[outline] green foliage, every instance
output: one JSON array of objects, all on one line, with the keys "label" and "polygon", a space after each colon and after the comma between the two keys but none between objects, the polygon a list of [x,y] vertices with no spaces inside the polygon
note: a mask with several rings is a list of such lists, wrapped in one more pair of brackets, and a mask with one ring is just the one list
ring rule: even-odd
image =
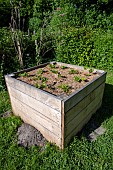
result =
[{"label": "green foliage", "polygon": [[91,73],[95,70],[92,68],[90,70],[89,68],[89,73]]},{"label": "green foliage", "polygon": [[69,86],[65,84],[62,84],[57,87],[60,88],[65,92],[68,93],[70,88]]},{"label": "green foliage", "polygon": [[38,76],[39,75],[43,74],[43,69],[39,69],[37,72]]},{"label": "green foliage", "polygon": [[67,67],[65,66],[61,66],[61,69],[67,69]]},{"label": "green foliage", "polygon": [[19,76],[22,77],[20,76],[24,77],[28,77],[29,75],[29,73],[25,72],[24,73],[20,73]]},{"label": "green foliage", "polygon": [[92,62],[90,61],[92,60],[91,55],[91,51],[93,47],[92,36],[91,30],[90,30],[86,28],[79,28],[68,27],[70,28],[65,28],[63,31],[63,36],[61,37],[59,37],[59,42],[57,43],[56,52],[56,59],[59,61],[63,62],[70,63],[78,65],[91,65]]},{"label": "green foliage", "polygon": [[78,82],[81,82],[82,81],[81,77],[77,76],[74,76],[74,80]]},{"label": "green foliage", "polygon": [[56,68],[55,64],[49,64],[49,66],[51,69]]},{"label": "green foliage", "polygon": [[35,87],[41,89],[46,88],[47,85],[46,85],[45,81],[41,83],[42,84],[37,83],[36,82]]},{"label": "green foliage", "polygon": [[54,69],[51,69],[50,71],[55,74],[58,74],[58,71]]},{"label": "green foliage", "polygon": [[[49,143],[46,146],[43,152],[40,152],[39,147],[33,147],[26,149],[17,145],[17,128],[21,125],[22,121],[18,117],[12,116],[8,118],[1,118],[0,121],[0,169],[3,170],[17,169],[21,170],[26,169],[30,170],[31,169],[37,169],[44,170],[48,169],[55,170],[62,169],[60,170],[75,169],[79,170],[84,169],[84,170],[88,169],[95,170],[95,168],[99,170],[102,169],[112,169],[113,165],[113,111],[112,113],[113,107],[112,101],[113,95],[113,79],[110,77],[113,77],[113,72],[108,72],[104,96],[103,103],[102,107],[98,112],[94,114],[93,118],[95,122],[99,125],[106,127],[106,132],[102,135],[97,138],[97,140],[90,143],[86,138],[84,134],[74,137],[70,144],[63,151],[59,151],[57,147]],[[91,131],[87,125],[86,129],[87,133]],[[7,97],[2,104],[4,105],[5,101],[7,101]]]},{"label": "green foliage", "polygon": [[47,82],[48,78],[44,77],[41,78],[42,82]]},{"label": "green foliage", "polygon": [[6,112],[6,111],[11,109],[9,98],[8,92],[4,90],[3,90],[1,91],[0,92],[0,114]]},{"label": "green foliage", "polygon": [[77,70],[71,69],[69,72],[69,74],[78,74],[80,72]]}]

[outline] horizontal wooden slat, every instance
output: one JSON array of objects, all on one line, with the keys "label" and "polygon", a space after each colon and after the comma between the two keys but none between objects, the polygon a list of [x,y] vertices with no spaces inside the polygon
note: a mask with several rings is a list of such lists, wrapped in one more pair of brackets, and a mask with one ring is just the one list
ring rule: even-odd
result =
[{"label": "horizontal wooden slat", "polygon": [[69,122],[69,123],[65,125],[65,137],[69,135],[74,129],[77,129],[75,128],[79,125],[80,121],[82,125],[84,121],[83,120],[88,116],[86,115],[90,115],[88,114],[92,115],[92,110],[96,112],[96,108],[97,109],[99,108],[96,106],[100,106],[100,102],[102,102],[102,94],[101,94],[98,96],[85,108],[73,118],[73,120]]},{"label": "horizontal wooden slat", "polygon": [[24,104],[28,105],[29,106],[33,109],[37,111],[38,113],[39,111],[41,115],[48,118],[49,119],[55,122],[56,126],[59,126],[60,128],[61,124],[61,113],[46,105],[27,95],[22,92],[17,90],[12,87],[8,86],[8,90],[11,97],[12,96],[16,98]]},{"label": "horizontal wooden slat", "polygon": [[24,69],[17,72],[13,72],[14,75],[17,75],[21,73],[27,72],[40,68],[42,68],[48,65],[50,62],[42,64],[36,66]]},{"label": "horizontal wooden slat", "polygon": [[61,127],[56,126],[56,123],[52,121],[49,119],[48,119],[35,110],[31,108],[17,99],[13,97],[11,97],[12,107],[14,104],[17,109],[18,110],[20,110],[20,114],[18,111],[20,117],[21,117],[21,112],[22,112],[27,116],[25,117],[29,117],[32,118],[35,122],[39,124],[53,133],[57,136],[61,138]]},{"label": "horizontal wooden slat", "polygon": [[80,122],[78,126],[72,131],[71,132],[67,137],[66,136],[64,142],[65,140],[65,146],[69,143],[73,136],[74,137],[78,132],[82,131],[81,130],[87,123],[90,119],[91,117],[95,112],[95,109],[96,111],[99,107],[100,108],[102,102],[101,100],[99,104],[98,102],[98,105],[93,109],[91,113],[93,113],[88,115],[81,121],[83,122]]},{"label": "horizontal wooden slat", "polygon": [[61,100],[56,97],[53,95],[43,91],[43,90],[38,89],[26,83],[16,79],[9,76],[5,76],[6,84],[7,82],[7,87],[10,86],[30,96],[33,98],[34,98],[39,101],[40,101],[53,108],[54,109],[55,109],[60,112],[61,112]]},{"label": "horizontal wooden slat", "polygon": [[[80,66],[76,65],[68,64],[60,62],[55,62],[60,66],[66,66],[74,69],[81,70],[85,70],[84,67],[85,66]],[[96,69],[94,69],[94,73],[96,71],[101,74],[104,73],[105,73],[105,71]]]},{"label": "horizontal wooden slat", "polygon": [[93,91],[91,93],[78,103],[71,109],[66,113],[65,114],[65,125],[72,120],[73,120],[74,117],[88,105],[99,95],[103,96],[101,95],[103,95],[105,83],[102,84],[97,88]]},{"label": "horizontal wooden slat", "polygon": [[85,86],[77,91],[71,95],[65,100],[64,101],[65,105],[64,109],[66,113],[68,110],[69,110],[80,101],[92,91],[97,88],[100,84],[104,83],[106,78],[106,74],[101,75],[103,76],[97,78],[91,82],[89,83]]},{"label": "horizontal wooden slat", "polygon": [[[42,125],[40,121],[41,120],[40,118],[39,122],[37,121],[39,117],[37,117],[35,113],[31,112],[33,111],[29,109],[30,108],[24,107],[25,106],[16,99],[12,97],[11,98],[12,102],[13,100],[12,105],[12,109],[15,114],[16,112],[16,115],[21,115],[22,120],[27,123],[31,125],[40,131],[47,140],[51,142],[56,143],[60,148],[61,146],[61,138],[56,135],[49,130],[48,127],[48,122],[47,124],[47,128],[46,128]],[[18,107],[19,106],[21,107]]]}]

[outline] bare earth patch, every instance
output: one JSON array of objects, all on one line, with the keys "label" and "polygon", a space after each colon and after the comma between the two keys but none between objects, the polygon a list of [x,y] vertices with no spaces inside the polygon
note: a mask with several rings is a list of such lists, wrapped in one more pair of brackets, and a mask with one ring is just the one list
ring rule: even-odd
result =
[{"label": "bare earth patch", "polygon": [[26,148],[28,148],[32,146],[40,146],[41,148],[41,150],[43,150],[45,146],[47,141],[46,140],[40,132],[41,131],[39,131],[30,125],[29,125],[25,123],[23,123],[18,129],[17,135],[18,137],[18,145],[22,146]]}]

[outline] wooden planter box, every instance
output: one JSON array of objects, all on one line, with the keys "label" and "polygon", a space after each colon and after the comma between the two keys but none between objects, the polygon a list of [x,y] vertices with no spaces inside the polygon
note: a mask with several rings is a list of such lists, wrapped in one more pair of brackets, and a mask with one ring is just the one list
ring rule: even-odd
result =
[{"label": "wooden planter box", "polygon": [[[89,82],[82,88],[73,93],[66,98],[64,99],[61,98],[44,91],[19,80],[16,79],[15,76],[26,71],[30,71],[37,68],[46,66],[46,65],[50,63],[48,63],[28,69],[25,69],[19,72],[16,72],[12,74],[8,75],[5,76],[5,78],[9,94],[11,102],[13,113],[21,117],[23,121],[33,126],[40,131],[47,140],[53,143],[54,143],[58,146],[63,149],[65,145],[67,145],[73,136],[75,136],[83,127],[89,120],[91,118],[92,114],[96,112],[99,107],[101,106],[103,95],[106,77],[106,72],[105,72],[101,70],[97,70],[100,75],[99,77],[94,79],[93,81]],[[84,67],[67,64],[57,62],[57,64],[73,68],[76,68],[81,70],[85,69],[83,68]]]}]

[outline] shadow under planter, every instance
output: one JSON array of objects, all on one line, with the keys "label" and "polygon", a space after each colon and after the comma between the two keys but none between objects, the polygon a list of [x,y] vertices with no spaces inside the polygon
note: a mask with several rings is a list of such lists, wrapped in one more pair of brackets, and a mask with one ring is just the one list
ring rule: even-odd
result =
[{"label": "shadow under planter", "polygon": [[[21,70],[23,71],[12,73],[14,74],[6,75],[5,78],[10,98],[12,107],[14,114],[19,116],[27,123],[33,126],[40,131],[47,140],[54,143],[58,146],[63,149],[65,145],[69,143],[72,137],[80,131],[83,127],[90,119],[93,113],[94,113],[101,107],[104,89],[106,77],[106,72],[99,70],[94,69],[100,75],[89,82],[81,88],[77,90],[65,98],[59,97],[30,85],[15,78],[21,73],[28,72],[35,69],[42,68],[46,66],[51,63],[47,63],[29,69]],[[84,70],[85,67],[77,66],[58,62],[54,62],[60,66],[64,66],[75,69],[80,70]]]}]

